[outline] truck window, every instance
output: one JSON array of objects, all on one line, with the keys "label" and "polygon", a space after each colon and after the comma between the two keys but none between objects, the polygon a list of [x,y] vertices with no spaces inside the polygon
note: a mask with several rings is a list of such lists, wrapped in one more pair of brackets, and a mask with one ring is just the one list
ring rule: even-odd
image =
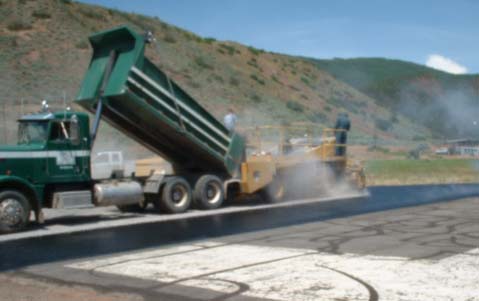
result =
[{"label": "truck window", "polygon": [[95,164],[102,163],[109,163],[108,153],[107,155],[107,153],[101,153],[103,154],[99,154],[93,159],[93,163]]},{"label": "truck window", "polygon": [[120,155],[117,153],[113,153],[112,156],[112,163],[120,163]]},{"label": "truck window", "polygon": [[53,141],[59,141],[66,140],[70,138],[70,122],[66,122],[64,121],[62,122],[53,122],[52,125],[50,136],[50,140]]},{"label": "truck window", "polygon": [[44,143],[46,142],[47,136],[48,125],[48,121],[30,121],[26,122],[19,122],[18,140],[18,144]]}]

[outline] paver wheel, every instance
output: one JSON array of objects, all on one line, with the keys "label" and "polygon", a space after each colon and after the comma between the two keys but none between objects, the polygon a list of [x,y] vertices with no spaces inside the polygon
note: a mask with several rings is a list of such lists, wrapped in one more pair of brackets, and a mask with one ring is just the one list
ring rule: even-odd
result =
[{"label": "paver wheel", "polygon": [[196,206],[201,209],[214,209],[218,208],[223,204],[225,195],[222,180],[216,176],[212,175],[204,175],[199,178],[195,185],[194,192],[193,191],[194,201]]},{"label": "paver wheel", "polygon": [[261,190],[260,191],[260,195],[263,200],[264,201],[268,203],[278,203],[284,200],[286,193],[285,185],[283,180],[279,177],[277,177],[267,186]]},{"label": "paver wheel", "polygon": [[19,231],[26,227],[29,221],[31,207],[28,200],[25,195],[20,192],[12,190],[6,190],[1,192],[0,193],[0,233],[10,233],[14,232]]},{"label": "paver wheel", "polygon": [[190,207],[191,201],[191,188],[187,181],[180,177],[172,177],[165,180],[165,183],[158,198],[156,198],[153,202],[156,210],[168,213],[178,213],[185,212]]}]

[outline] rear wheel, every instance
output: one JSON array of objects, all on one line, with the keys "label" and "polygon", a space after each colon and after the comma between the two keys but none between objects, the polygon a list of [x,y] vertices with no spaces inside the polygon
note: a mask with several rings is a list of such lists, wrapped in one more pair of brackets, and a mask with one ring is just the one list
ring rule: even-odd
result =
[{"label": "rear wheel", "polygon": [[190,207],[191,201],[191,188],[187,181],[180,177],[172,177],[165,180],[164,188],[161,190],[160,197],[155,199],[153,203],[156,210],[165,212],[170,213],[179,213],[184,212]]},{"label": "rear wheel", "polygon": [[276,177],[271,183],[260,191],[260,195],[263,200],[267,203],[278,203],[284,200],[286,192],[284,181],[279,177]]},{"label": "rear wheel", "polygon": [[218,208],[223,204],[224,198],[224,191],[222,181],[217,176],[211,175],[205,175],[200,177],[196,183],[193,194],[195,204],[198,208],[203,209],[214,209]]},{"label": "rear wheel", "polygon": [[25,228],[29,221],[31,207],[29,203],[27,198],[21,192],[11,190],[7,190],[0,193],[0,233],[10,233],[22,230],[24,228]]}]

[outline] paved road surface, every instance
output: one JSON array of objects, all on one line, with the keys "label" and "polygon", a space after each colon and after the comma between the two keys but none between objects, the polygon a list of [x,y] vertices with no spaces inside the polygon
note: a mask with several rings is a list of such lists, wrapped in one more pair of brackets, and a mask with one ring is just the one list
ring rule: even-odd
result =
[{"label": "paved road surface", "polygon": [[66,293],[70,300],[114,300],[118,298],[125,300],[460,300],[475,301],[479,299],[479,199],[468,198],[459,200],[331,219],[239,234],[211,236],[206,233],[203,238],[124,252],[115,252],[102,256],[97,255],[27,267],[0,275],[0,295],[18,301],[20,296],[37,300],[64,300]]}]

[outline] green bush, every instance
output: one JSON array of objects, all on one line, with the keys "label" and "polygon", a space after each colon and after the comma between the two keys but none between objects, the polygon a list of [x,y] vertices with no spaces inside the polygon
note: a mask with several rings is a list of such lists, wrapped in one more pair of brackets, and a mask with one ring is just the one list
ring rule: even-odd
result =
[{"label": "green bush", "polygon": [[168,30],[170,28],[169,24],[161,22],[161,28],[164,30]]},{"label": "green bush", "polygon": [[392,127],[393,125],[391,121],[390,120],[386,120],[381,118],[376,118],[375,121],[375,126],[379,129],[383,131],[389,131]]},{"label": "green bush", "polygon": [[301,104],[295,101],[288,101],[286,105],[288,109],[289,109],[296,112],[304,112],[304,106]]},{"label": "green bush", "polygon": [[177,41],[175,37],[169,33],[167,33],[163,38],[164,41],[168,43],[176,43]]},{"label": "green bush", "polygon": [[332,108],[330,106],[326,105],[324,108],[325,111],[328,112],[332,112]]},{"label": "green bush", "polygon": [[208,69],[212,70],[215,68],[207,62],[206,61],[203,57],[199,56],[197,56],[194,60],[195,63],[200,67],[204,69]]},{"label": "green bush", "polygon": [[234,46],[227,45],[225,44],[221,44],[220,47],[226,51],[229,55],[233,55],[237,52],[238,52]]},{"label": "green bush", "polygon": [[[9,47],[16,47],[18,46],[17,39],[16,37],[12,36],[0,36],[0,45],[5,45]],[[7,53],[0,53],[0,55],[7,57]]]},{"label": "green bush", "polygon": [[252,100],[256,103],[260,103],[262,101],[261,97],[256,94],[252,94],[251,97]]},{"label": "green bush", "polygon": [[247,64],[255,68],[258,68],[257,61],[255,58],[253,58],[247,62]]},{"label": "green bush", "polygon": [[28,30],[32,29],[32,25],[29,23],[22,20],[16,19],[18,20],[14,20],[9,23],[8,22],[7,28],[12,31],[19,31]]},{"label": "green bush", "polygon": [[258,55],[264,52],[264,50],[258,49],[254,47],[250,46],[249,48],[248,46],[248,50],[254,55]]},{"label": "green bush", "polygon": [[240,81],[235,77],[230,77],[229,84],[230,82],[230,85],[237,87],[240,85]]},{"label": "green bush", "polygon": [[51,18],[51,14],[48,11],[44,10],[37,10],[39,11],[34,11],[32,14],[33,17],[40,19],[49,19]]},{"label": "green bush", "polygon": [[275,82],[281,85],[283,85],[283,84],[275,75],[271,75],[271,79]]},{"label": "green bush", "polygon": [[259,83],[259,84],[264,85],[265,85],[265,84],[264,80],[261,79],[254,74],[253,74],[249,76],[251,77],[251,78]]},{"label": "green bush", "polygon": [[211,44],[216,41],[216,39],[211,37],[208,37],[203,40],[208,44]]},{"label": "green bush", "polygon": [[302,75],[301,80],[302,82],[308,86],[310,85],[310,83],[309,79],[303,76]]},{"label": "green bush", "polygon": [[224,80],[220,75],[214,74],[213,77],[215,80],[221,83],[224,83]]}]

